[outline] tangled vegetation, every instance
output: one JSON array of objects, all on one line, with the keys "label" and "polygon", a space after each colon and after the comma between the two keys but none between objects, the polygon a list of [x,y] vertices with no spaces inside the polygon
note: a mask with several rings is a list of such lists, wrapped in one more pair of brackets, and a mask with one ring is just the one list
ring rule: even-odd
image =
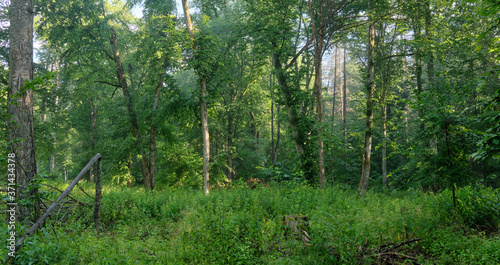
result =
[{"label": "tangled vegetation", "polygon": [[[63,216],[63,211],[54,215],[17,255],[16,264],[257,264],[385,264],[376,253],[366,254],[364,250],[377,248],[411,239],[422,239],[395,250],[400,255],[414,257],[419,264],[489,264],[500,259],[500,213],[499,190],[465,188],[457,190],[458,205],[454,213],[448,191],[433,194],[411,189],[406,191],[368,192],[364,198],[358,198],[354,191],[344,186],[331,186],[323,190],[289,181],[251,189],[242,184],[237,188],[214,191],[207,196],[195,190],[166,187],[158,191],[146,192],[142,189],[104,186],[101,215],[102,230],[98,236],[94,230],[91,207],[79,206],[61,222],[54,225],[54,221]],[[311,240],[307,244],[293,236],[285,236],[286,230],[283,224],[283,217],[291,214],[307,216],[309,221],[308,230]],[[93,200],[81,191],[75,189],[73,197],[80,202],[92,205]],[[84,188],[88,193],[92,191],[92,185],[85,183]],[[66,185],[62,183],[50,183],[62,190]],[[1,240],[6,241],[7,234],[3,232]]]}]

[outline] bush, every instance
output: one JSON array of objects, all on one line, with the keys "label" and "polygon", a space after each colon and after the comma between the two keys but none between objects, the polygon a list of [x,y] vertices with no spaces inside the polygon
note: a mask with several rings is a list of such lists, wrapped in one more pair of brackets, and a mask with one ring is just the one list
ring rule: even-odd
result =
[{"label": "bush", "polygon": [[[497,230],[500,226],[500,191],[489,188],[475,188],[468,186],[456,190],[456,218],[464,224],[472,228],[487,228]],[[439,195],[438,202],[442,217],[448,220],[453,220],[453,210],[452,193],[449,189]]]}]

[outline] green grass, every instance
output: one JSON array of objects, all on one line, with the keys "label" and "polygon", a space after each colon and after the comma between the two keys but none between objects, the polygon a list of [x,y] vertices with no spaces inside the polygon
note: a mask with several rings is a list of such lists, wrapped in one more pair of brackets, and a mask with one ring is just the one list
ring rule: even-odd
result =
[{"label": "green grass", "polygon": [[[404,247],[400,252],[419,257],[418,262],[424,264],[493,264],[500,259],[500,238],[498,233],[486,234],[477,231],[464,221],[455,217],[445,205],[451,198],[447,192],[436,195],[413,191],[370,192],[362,199],[357,198],[354,191],[335,186],[322,190],[305,186],[288,185],[260,188],[253,190],[242,188],[231,190],[214,191],[207,196],[200,191],[195,191],[169,188],[147,193],[141,188],[124,189],[104,186],[101,215],[102,230],[98,237],[93,231],[92,208],[80,207],[72,213],[67,222],[52,228],[48,226],[31,238],[17,255],[16,263],[21,264],[369,264],[377,260],[360,252],[360,246],[370,249],[383,244],[399,242],[412,238],[423,238],[418,242]],[[284,215],[301,214],[309,218],[309,234],[312,239],[310,247],[292,237],[285,237],[282,222]],[[87,203],[92,204],[92,200],[75,189],[74,196]],[[6,224],[2,224],[2,240],[6,243]],[[91,185],[84,185],[86,191],[93,192]],[[58,188],[63,189],[65,185],[58,183]],[[498,196],[498,191],[490,191]]]}]

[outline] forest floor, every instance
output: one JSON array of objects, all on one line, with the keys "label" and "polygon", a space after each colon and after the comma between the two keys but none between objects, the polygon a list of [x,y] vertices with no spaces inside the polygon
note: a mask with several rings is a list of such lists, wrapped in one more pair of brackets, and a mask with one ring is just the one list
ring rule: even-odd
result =
[{"label": "forest floor", "polygon": [[[202,192],[178,188],[164,188],[159,191],[147,192],[141,187],[130,188],[104,185],[101,214],[101,232],[96,236],[92,215],[93,199],[76,187],[71,195],[78,203],[73,200],[66,202],[66,207],[54,213],[50,221],[32,237],[17,254],[15,264],[404,264],[494,264],[500,260],[500,237],[498,219],[493,219],[497,227],[472,226],[452,213],[450,192],[431,194],[415,190],[403,191],[369,191],[364,198],[358,198],[354,190],[341,186],[331,186],[324,190],[302,185],[282,183],[254,189],[242,187],[236,189],[213,191],[206,197]],[[484,194],[492,194],[495,207],[500,207],[499,190],[485,190]],[[7,242],[7,223],[2,221],[1,242]],[[47,188],[48,193],[47,200],[52,200],[60,194],[53,189]],[[303,220],[296,225],[284,223],[285,217]],[[89,194],[93,194],[92,184],[84,183],[82,188]],[[47,183],[62,190],[68,185],[60,182]],[[6,255],[6,248],[2,248],[2,256]],[[294,230],[301,234],[295,235]]]}]

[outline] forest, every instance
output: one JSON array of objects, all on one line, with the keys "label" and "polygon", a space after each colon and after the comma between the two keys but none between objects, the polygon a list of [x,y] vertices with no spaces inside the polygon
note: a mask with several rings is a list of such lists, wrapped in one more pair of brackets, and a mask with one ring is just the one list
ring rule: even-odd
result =
[{"label": "forest", "polygon": [[496,0],[179,0],[4,0],[0,4],[0,167],[2,230],[0,260],[8,264],[500,264],[500,3]]}]

